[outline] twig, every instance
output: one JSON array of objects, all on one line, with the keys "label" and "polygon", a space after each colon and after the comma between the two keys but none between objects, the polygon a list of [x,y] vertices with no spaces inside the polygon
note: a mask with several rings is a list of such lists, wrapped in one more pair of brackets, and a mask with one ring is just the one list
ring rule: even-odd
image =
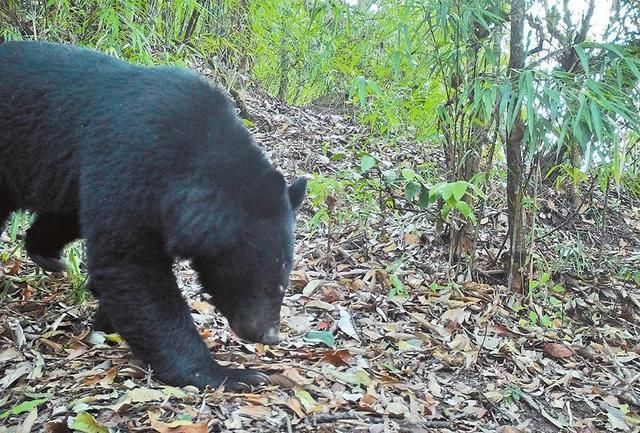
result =
[{"label": "twig", "polygon": [[347,412],[321,413],[317,414],[310,418],[310,422],[312,425],[332,423],[336,421],[345,420],[357,419],[361,419],[363,417],[358,414],[352,410]]},{"label": "twig", "polygon": [[[610,177],[607,173],[606,185],[603,214],[602,215],[602,220],[600,226],[600,233],[601,235],[606,222],[608,210],[608,201],[610,189]],[[598,254],[597,262],[599,263],[601,260],[604,244],[604,242],[601,242],[599,247]]]},{"label": "twig", "polygon": [[354,269],[350,271],[335,272],[333,275],[335,277],[349,277],[363,275],[370,271],[368,270],[370,269]]}]

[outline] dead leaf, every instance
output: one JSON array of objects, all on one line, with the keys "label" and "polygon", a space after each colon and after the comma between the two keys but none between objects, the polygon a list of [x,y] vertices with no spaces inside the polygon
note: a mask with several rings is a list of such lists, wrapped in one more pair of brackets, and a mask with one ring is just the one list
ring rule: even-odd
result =
[{"label": "dead leaf", "polygon": [[60,422],[49,422],[45,424],[45,432],[48,433],[70,433],[70,431],[66,423]]},{"label": "dead leaf", "polygon": [[302,292],[303,295],[308,297],[311,296],[320,285],[323,281],[321,280],[310,280],[303,289]]},{"label": "dead leaf", "polygon": [[208,433],[208,428],[206,423],[195,423],[185,420],[177,420],[166,423],[157,419],[157,415],[152,412],[148,412],[150,423],[153,430],[159,433]]},{"label": "dead leaf", "polygon": [[352,319],[351,315],[345,308],[339,307],[340,318],[338,322],[338,328],[343,332],[349,336],[357,341],[361,341],[358,333],[355,328],[353,319]]},{"label": "dead leaf", "polygon": [[281,374],[271,374],[273,375],[269,375],[269,380],[271,384],[276,385],[277,385],[283,388],[290,389],[294,388],[297,384],[296,382],[288,377]]},{"label": "dead leaf", "polygon": [[109,433],[108,428],[103,425],[96,420],[93,415],[92,415],[87,412],[81,411],[71,420],[70,427],[72,430],[87,433]]},{"label": "dead leaf", "polygon": [[257,419],[261,419],[268,418],[271,414],[271,409],[265,406],[247,405],[248,406],[243,406],[238,409],[237,413],[246,416]]},{"label": "dead leaf", "polygon": [[287,400],[287,405],[298,417],[302,419],[306,418],[306,415],[303,410],[302,407],[300,400],[296,398],[291,398]]},{"label": "dead leaf", "polygon": [[546,343],[543,348],[546,353],[553,357],[558,358],[568,358],[573,356],[573,351],[568,347],[563,344],[557,343]]},{"label": "dead leaf", "polygon": [[117,367],[112,367],[114,368],[109,369],[102,379],[100,381],[100,385],[104,387],[107,387],[111,385],[114,381],[117,375],[118,371]]},{"label": "dead leaf", "polygon": [[329,350],[325,351],[321,360],[338,367],[341,366],[348,366],[352,364],[354,358],[348,350],[344,349],[337,350]]},{"label": "dead leaf", "polygon": [[517,428],[516,427],[503,425],[498,428],[498,433],[522,433],[522,430],[521,430]]},{"label": "dead leaf", "polygon": [[419,243],[420,239],[416,234],[412,233],[405,233],[403,237],[403,239],[406,245],[415,245]]},{"label": "dead leaf", "polygon": [[299,400],[306,413],[314,412],[318,406],[318,404],[308,391],[301,388],[295,388],[295,397]]},{"label": "dead leaf", "polygon": [[214,306],[207,302],[201,301],[195,301],[191,302],[191,308],[195,310],[199,313],[205,315],[210,316],[214,314],[216,310]]},{"label": "dead leaf", "polygon": [[9,347],[0,352],[0,363],[2,363],[8,361],[21,361],[25,360],[23,355],[20,351],[13,347]]},{"label": "dead leaf", "polygon": [[38,412],[37,408],[33,408],[18,427],[15,433],[30,433],[37,419]]},{"label": "dead leaf", "polygon": [[405,403],[398,399],[390,403],[385,407],[385,411],[390,414],[395,415],[403,415],[408,414],[409,410]]}]

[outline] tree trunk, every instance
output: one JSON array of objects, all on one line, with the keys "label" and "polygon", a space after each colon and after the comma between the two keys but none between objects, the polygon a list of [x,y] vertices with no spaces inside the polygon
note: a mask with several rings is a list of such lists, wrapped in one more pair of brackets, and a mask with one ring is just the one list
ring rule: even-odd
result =
[{"label": "tree trunk", "polygon": [[[524,132],[524,126],[521,116],[521,107],[519,103],[518,104],[515,108],[517,116],[513,127],[508,129],[506,140],[507,180],[508,221],[509,225],[510,247],[510,263],[508,271],[509,288],[522,294],[524,286],[523,271],[525,263],[523,227],[522,189],[523,171],[523,159],[522,155]],[[524,24],[525,0],[512,0],[511,5],[510,45],[509,74],[513,84],[513,92],[517,94],[520,70],[524,68],[525,53],[524,48]],[[511,100],[518,101],[518,97]]]}]

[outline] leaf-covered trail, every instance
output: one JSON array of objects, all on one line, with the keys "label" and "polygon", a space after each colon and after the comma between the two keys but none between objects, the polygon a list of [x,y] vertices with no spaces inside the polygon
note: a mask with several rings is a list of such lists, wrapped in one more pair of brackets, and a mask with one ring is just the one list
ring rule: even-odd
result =
[{"label": "leaf-covered trail", "polygon": [[[478,235],[483,252],[476,266],[484,272],[484,282],[449,283],[448,244],[436,233],[434,220],[429,213],[378,211],[371,205],[349,199],[362,193],[349,185],[325,201],[334,221],[328,238],[326,226],[311,230],[315,214],[308,205],[299,223],[297,262],[282,313],[283,342],[276,347],[239,342],[212,306],[197,294],[195,276],[187,263],[176,263],[176,272],[203,337],[220,363],[259,367],[271,373],[274,384],[246,394],[165,387],[153,380],[145,366],[131,356],[118,337],[91,333],[90,319],[95,303],[74,304],[68,276],[40,275],[22,252],[4,238],[2,270],[2,301],[0,305],[0,432],[128,431],[185,432],[471,432],[640,431],[640,334],[639,330],[640,292],[637,285],[616,276],[588,272],[602,247],[602,257],[640,269],[640,209],[615,198],[609,229],[588,242],[598,225],[590,215],[582,215],[565,230],[556,230],[538,247],[540,256],[575,241],[574,233],[584,233],[585,263],[580,274],[560,273],[537,285],[535,301],[513,295],[493,278],[496,269],[486,267],[501,244],[506,228],[500,200],[491,198]],[[354,145],[365,140],[366,131],[333,113],[287,107],[259,93],[243,95],[254,119],[253,132],[275,163],[288,174],[319,173],[329,176],[350,170],[357,174],[360,160]],[[382,164],[397,166],[404,160],[439,161],[414,143],[406,142],[395,155],[375,154]],[[566,216],[558,197],[547,196],[540,220],[551,228]]]}]

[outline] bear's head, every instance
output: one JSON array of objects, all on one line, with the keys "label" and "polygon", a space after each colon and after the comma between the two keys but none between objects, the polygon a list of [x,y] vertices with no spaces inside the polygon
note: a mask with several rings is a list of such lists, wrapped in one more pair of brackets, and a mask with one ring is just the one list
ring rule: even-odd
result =
[{"label": "bear's head", "polygon": [[251,185],[236,188],[242,192],[240,201],[237,196],[229,200],[227,206],[216,205],[215,224],[207,223],[209,230],[201,239],[208,239],[206,253],[199,247],[190,254],[195,269],[205,290],[212,298],[213,303],[225,316],[234,332],[240,337],[249,341],[275,345],[279,339],[280,308],[288,283],[293,260],[295,217],[305,195],[306,179],[300,177],[289,186],[280,172],[270,167],[252,180]]}]

